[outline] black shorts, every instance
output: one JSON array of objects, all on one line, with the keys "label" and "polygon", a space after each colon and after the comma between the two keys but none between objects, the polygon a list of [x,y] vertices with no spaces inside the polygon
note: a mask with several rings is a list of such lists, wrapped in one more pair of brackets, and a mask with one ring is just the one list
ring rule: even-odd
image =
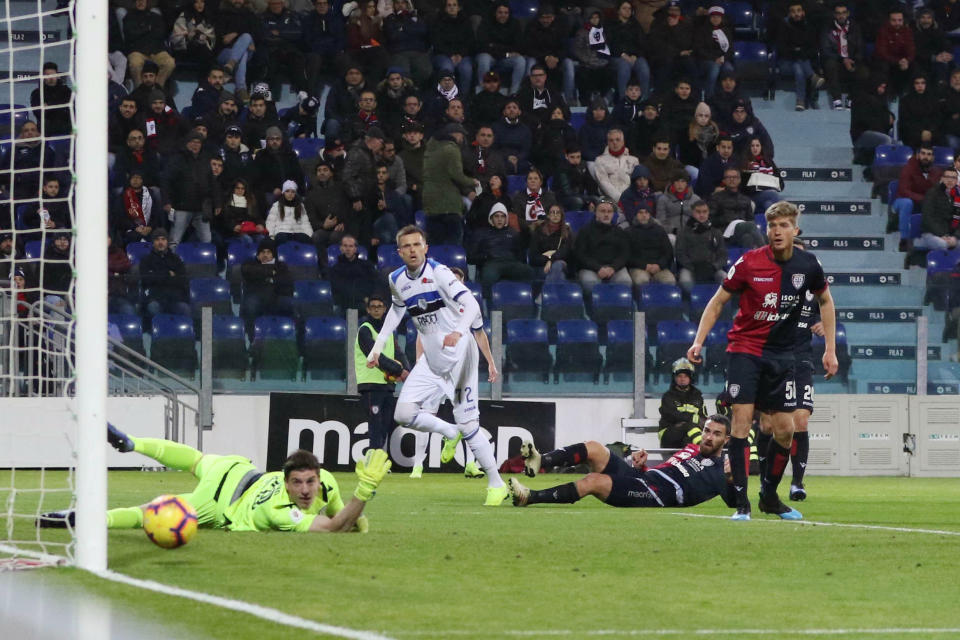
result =
[{"label": "black shorts", "polygon": [[813,373],[814,369],[812,361],[808,359],[797,359],[795,366],[795,384],[798,397],[798,408],[808,410],[812,415],[814,398]]},{"label": "black shorts", "polygon": [[664,492],[658,487],[648,482],[644,472],[631,466],[623,459],[612,454],[602,473],[611,476],[612,484],[611,492],[605,502],[609,505],[615,507],[634,508],[676,506],[675,492]]},{"label": "black shorts", "polygon": [[741,353],[730,353],[727,370],[727,391],[731,398],[732,404],[753,404],[759,411],[774,412],[792,412],[798,407],[794,359],[792,353],[781,357],[759,356]]}]

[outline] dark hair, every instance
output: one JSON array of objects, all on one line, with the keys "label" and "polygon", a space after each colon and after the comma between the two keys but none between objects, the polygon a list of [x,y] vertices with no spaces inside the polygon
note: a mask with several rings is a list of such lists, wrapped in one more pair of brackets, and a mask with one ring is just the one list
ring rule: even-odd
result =
[{"label": "dark hair", "polygon": [[663,135],[659,135],[653,139],[652,144],[654,146],[661,143],[665,143],[669,145],[671,142],[669,137]]},{"label": "dark hair", "polygon": [[928,150],[932,152],[934,151],[934,146],[932,143],[928,142],[922,142],[918,147],[918,151],[922,149],[924,150]]},{"label": "dark hair", "polygon": [[319,472],[321,466],[319,461],[313,453],[302,449],[298,449],[289,456],[285,461],[283,465],[283,472],[285,481],[289,479],[290,474],[295,471],[308,470],[313,470]]},{"label": "dark hair", "polygon": [[726,133],[722,133],[718,136],[717,140],[717,144],[718,144],[725,141],[729,142],[733,145],[733,137],[730,135]]},{"label": "dark hair", "polygon": [[225,68],[219,65],[214,65],[209,68],[207,75],[209,78],[209,76],[212,72],[217,71],[225,72]]},{"label": "dark hair", "polygon": [[718,423],[724,426],[727,435],[731,435],[731,422],[729,418],[725,416],[718,414],[714,414],[709,416],[707,420]]}]

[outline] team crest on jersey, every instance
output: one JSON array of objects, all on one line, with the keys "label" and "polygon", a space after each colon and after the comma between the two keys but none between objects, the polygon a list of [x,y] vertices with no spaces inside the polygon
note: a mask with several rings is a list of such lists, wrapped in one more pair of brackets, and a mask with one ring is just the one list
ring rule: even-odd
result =
[{"label": "team crest on jersey", "polygon": [[417,306],[422,310],[426,310],[428,305],[428,303],[425,299],[421,298],[417,301]]},{"label": "team crest on jersey", "polygon": [[795,289],[800,289],[804,283],[805,279],[805,275],[802,273],[796,273],[792,274],[791,281]]},{"label": "team crest on jersey", "polygon": [[374,406],[371,407],[371,412],[373,415],[377,415],[378,414],[380,409],[379,406],[374,405]]},{"label": "team crest on jersey", "polygon": [[738,396],[740,389],[740,384],[731,384],[728,389],[729,393],[732,398],[736,398]]},{"label": "team crest on jersey", "polygon": [[293,523],[297,524],[303,520],[303,514],[298,508],[294,507],[290,509],[290,518]]},{"label": "team crest on jersey", "polygon": [[766,293],[761,307],[768,307],[777,308],[778,304],[778,299],[777,293],[773,292]]}]

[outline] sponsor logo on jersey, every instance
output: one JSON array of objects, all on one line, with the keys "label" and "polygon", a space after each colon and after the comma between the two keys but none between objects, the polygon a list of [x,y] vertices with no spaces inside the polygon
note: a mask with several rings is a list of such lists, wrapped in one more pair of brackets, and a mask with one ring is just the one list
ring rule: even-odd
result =
[{"label": "sponsor logo on jersey", "polygon": [[294,507],[289,511],[291,521],[295,524],[297,524],[303,520],[303,514],[298,508]]},{"label": "sponsor logo on jersey", "polygon": [[740,384],[730,384],[728,390],[732,398],[736,398],[738,396],[740,389]]},{"label": "sponsor logo on jersey", "polygon": [[801,273],[793,273],[791,279],[791,283],[795,289],[800,289],[803,285],[805,281],[805,274]]},{"label": "sponsor logo on jersey", "polygon": [[776,309],[778,306],[778,296],[776,292],[771,292],[765,294],[763,302],[761,307],[771,307]]},{"label": "sponsor logo on jersey", "polygon": [[425,277],[423,277],[421,281],[424,284],[432,284],[434,281],[432,279]]},{"label": "sponsor logo on jersey", "polygon": [[412,286],[411,284],[407,284],[401,288],[401,292],[403,292],[409,290]]},{"label": "sponsor logo on jersey", "polygon": [[753,280],[755,282],[773,282],[774,279],[769,277],[754,277]]}]

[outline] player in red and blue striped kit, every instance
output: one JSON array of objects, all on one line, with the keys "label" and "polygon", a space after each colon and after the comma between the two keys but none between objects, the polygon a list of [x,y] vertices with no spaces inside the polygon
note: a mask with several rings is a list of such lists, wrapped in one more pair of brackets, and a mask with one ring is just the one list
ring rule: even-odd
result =
[{"label": "player in red and blue striped kit", "polygon": [[730,422],[725,416],[713,415],[703,424],[701,444],[689,444],[660,465],[651,468],[646,466],[647,454],[645,450],[636,451],[627,459],[612,455],[604,445],[595,441],[580,443],[540,455],[531,442],[524,442],[521,448],[526,475],[534,477],[542,467],[569,466],[586,463],[592,472],[579,480],[543,490],[531,490],[512,477],[509,482],[514,506],[525,506],[541,503],[573,503],[588,495],[593,495],[610,506],[621,507],[687,507],[699,504],[719,495],[731,507],[736,504],[736,494],[730,481],[729,464],[724,459],[722,450],[730,435]]},{"label": "player in red and blue striped kit", "polygon": [[836,321],[833,302],[821,265],[812,253],[794,250],[793,242],[798,233],[799,210],[791,203],[782,200],[766,210],[768,246],[747,252],[731,267],[724,281],[705,309],[693,344],[688,351],[687,359],[700,364],[703,342],[726,304],[736,292],[740,294],[739,309],[728,337],[727,392],[732,401],[733,421],[729,449],[734,487],[737,493],[737,512],[731,517],[736,520],[750,520],[751,507],[747,492],[749,461],[748,437],[755,407],[767,415],[774,435],[766,455],[767,461],[761,479],[759,510],[787,519],[802,519],[800,512],[783,504],[776,492],[789,458],[794,429],[792,412],[799,406],[795,378],[795,354],[797,329],[803,303],[811,293],[820,306],[825,342],[823,364],[828,379],[837,372],[838,363],[835,351]]}]

